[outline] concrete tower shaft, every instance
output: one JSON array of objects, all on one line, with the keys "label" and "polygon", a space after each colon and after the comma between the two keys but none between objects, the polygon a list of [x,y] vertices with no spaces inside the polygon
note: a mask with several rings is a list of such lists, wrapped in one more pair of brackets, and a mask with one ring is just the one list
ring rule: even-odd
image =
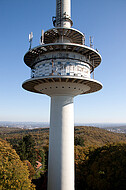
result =
[{"label": "concrete tower shaft", "polygon": [[58,27],[65,27],[70,28],[72,26],[71,15],[71,1],[69,0],[56,0],[56,15],[55,26]]},{"label": "concrete tower shaft", "polygon": [[50,123],[50,127],[49,146],[49,153],[48,174],[48,190],[74,190],[74,112],[73,97],[71,96],[57,95],[59,96],[52,96],[51,99],[51,106]]}]

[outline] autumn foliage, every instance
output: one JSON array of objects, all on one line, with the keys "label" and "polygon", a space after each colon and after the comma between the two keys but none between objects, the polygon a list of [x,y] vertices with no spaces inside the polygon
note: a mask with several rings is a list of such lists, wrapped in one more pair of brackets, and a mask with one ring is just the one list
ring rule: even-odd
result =
[{"label": "autumn foliage", "polygon": [[[74,151],[75,155],[75,189],[78,190],[125,190],[126,188],[126,134],[119,134],[110,132],[106,130],[94,127],[80,126],[75,127],[75,147]],[[1,153],[0,158],[0,184],[3,190],[6,189],[21,189],[25,190],[33,189],[30,179],[32,179],[32,181],[36,186],[36,190],[47,190],[48,155],[49,135],[49,129],[32,129],[34,130],[19,129],[1,128],[0,137],[7,140],[12,145],[14,149],[11,148],[6,142],[1,140],[0,142],[4,148],[0,148]],[[40,169],[36,168],[38,161],[41,165]],[[19,156],[15,153],[17,152]],[[20,161],[22,160],[24,164]]]},{"label": "autumn foliage", "polygon": [[25,160],[24,159],[23,164],[24,162],[27,167],[29,171],[29,178],[32,179],[33,178],[35,174],[35,170],[31,163],[27,160]]},{"label": "autumn foliage", "polygon": [[5,141],[0,139],[0,189],[5,190],[13,189],[14,190],[33,190],[36,188],[31,184],[31,180],[29,178],[29,172],[26,165],[21,161],[18,155],[14,149],[12,149],[10,145]]},{"label": "autumn foliage", "polygon": [[79,161],[77,166],[76,169],[76,189],[79,190],[85,189],[88,190],[113,190],[111,189],[118,190],[122,190],[126,189],[126,144],[122,143],[117,143],[119,144],[111,144],[103,146],[93,150],[94,151],[85,152],[85,156],[83,160]]}]

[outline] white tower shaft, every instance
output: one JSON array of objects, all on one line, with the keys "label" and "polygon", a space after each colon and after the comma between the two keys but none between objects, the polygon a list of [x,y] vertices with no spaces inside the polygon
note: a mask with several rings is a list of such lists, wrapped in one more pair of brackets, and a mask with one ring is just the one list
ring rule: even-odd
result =
[{"label": "white tower shaft", "polygon": [[69,0],[56,0],[56,27],[65,27],[70,28],[71,26],[71,1]]},{"label": "white tower shaft", "polygon": [[50,127],[49,148],[49,154],[48,173],[48,190],[74,190],[74,114],[73,101],[73,97],[71,96],[52,96],[51,99],[51,108],[50,123]]}]

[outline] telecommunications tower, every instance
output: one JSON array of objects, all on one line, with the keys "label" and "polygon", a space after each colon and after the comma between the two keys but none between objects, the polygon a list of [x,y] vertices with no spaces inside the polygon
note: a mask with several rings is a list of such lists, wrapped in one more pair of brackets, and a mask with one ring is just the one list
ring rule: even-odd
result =
[{"label": "telecommunications tower", "polygon": [[[85,38],[84,34],[77,30],[73,28],[71,28],[73,23],[71,19],[71,0],[56,0],[56,17],[53,17],[53,22],[54,28],[53,28],[42,33],[41,40],[41,45],[31,49],[31,46],[28,52],[24,55],[24,61],[27,66],[31,68],[31,78],[27,80],[22,84],[23,88],[29,91],[42,94],[45,94],[51,97],[50,125],[49,138],[49,150],[48,173],[48,190],[74,190],[74,108],[73,101],[74,97],[78,95],[91,93],[99,90],[103,87],[101,83],[91,78],[91,74],[94,70],[101,62],[101,57],[99,53],[91,47],[85,46]],[[33,33],[30,38],[30,43],[33,36]]]}]

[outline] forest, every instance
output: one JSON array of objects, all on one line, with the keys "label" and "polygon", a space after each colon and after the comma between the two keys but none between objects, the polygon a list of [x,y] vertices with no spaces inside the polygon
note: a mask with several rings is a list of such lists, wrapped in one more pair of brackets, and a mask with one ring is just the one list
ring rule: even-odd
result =
[{"label": "forest", "polygon": [[[75,153],[75,190],[100,190],[104,189],[109,190],[114,189],[114,190],[118,189],[122,190],[126,188],[126,134],[116,133],[110,132],[106,130],[94,127],[81,126],[77,126],[75,129],[75,139],[74,143]],[[0,127],[0,189],[4,190],[9,189],[20,190],[18,189],[27,190],[47,190],[48,159],[49,137],[49,128],[44,128],[34,129],[32,130],[28,129],[10,128]]]}]

